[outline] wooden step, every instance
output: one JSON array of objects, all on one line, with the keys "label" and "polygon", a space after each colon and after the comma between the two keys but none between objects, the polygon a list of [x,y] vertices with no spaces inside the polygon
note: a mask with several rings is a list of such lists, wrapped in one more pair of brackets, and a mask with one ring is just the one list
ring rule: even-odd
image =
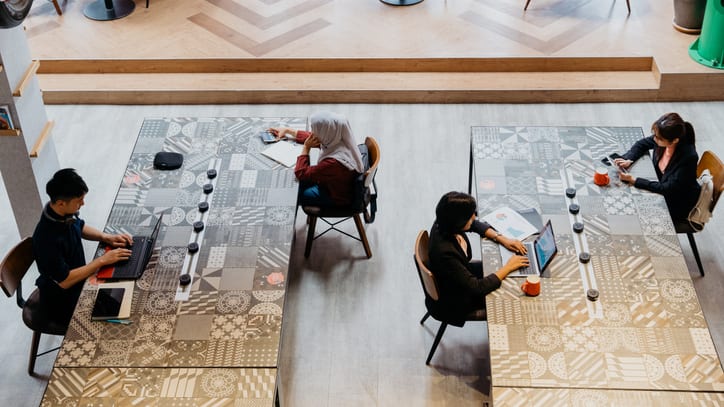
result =
[{"label": "wooden step", "polygon": [[658,82],[651,72],[603,72],[525,73],[334,73],[165,74],[48,74],[39,76],[45,102],[49,104],[75,103],[80,104],[206,104],[243,103],[417,103],[530,102],[550,99],[572,102],[596,99],[596,101],[617,101],[623,98],[646,99],[658,88]]},{"label": "wooden step", "polygon": [[49,104],[197,104],[262,103],[525,103],[548,102],[625,102],[662,100],[662,78],[652,57],[615,58],[446,58],[387,59],[235,59],[155,60],[42,60],[38,74],[45,102]]}]

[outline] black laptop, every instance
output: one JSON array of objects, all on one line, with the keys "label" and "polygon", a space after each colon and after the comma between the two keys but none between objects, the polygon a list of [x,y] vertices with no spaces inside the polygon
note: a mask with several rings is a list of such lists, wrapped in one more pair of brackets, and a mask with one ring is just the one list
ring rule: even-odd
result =
[{"label": "black laptop", "polygon": [[161,213],[150,236],[133,236],[132,254],[129,259],[113,264],[113,271],[110,278],[115,279],[137,279],[141,277],[151,257],[152,253],[161,225],[163,217],[163,213]]}]

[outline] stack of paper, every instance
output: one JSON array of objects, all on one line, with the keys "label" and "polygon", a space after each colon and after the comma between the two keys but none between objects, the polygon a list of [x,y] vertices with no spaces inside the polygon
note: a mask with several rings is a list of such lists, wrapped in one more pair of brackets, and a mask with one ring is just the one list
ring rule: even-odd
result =
[{"label": "stack of paper", "polygon": [[538,230],[520,214],[511,208],[507,207],[502,207],[484,216],[482,219],[488,223],[500,233],[507,237],[522,240],[538,232]]}]

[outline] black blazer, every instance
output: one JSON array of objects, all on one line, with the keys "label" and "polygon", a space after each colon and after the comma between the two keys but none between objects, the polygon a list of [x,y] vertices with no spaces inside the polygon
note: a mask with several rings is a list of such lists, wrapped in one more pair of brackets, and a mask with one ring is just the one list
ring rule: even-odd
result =
[{"label": "black blazer", "polygon": [[430,269],[436,279],[439,292],[439,299],[434,305],[438,311],[447,322],[456,325],[462,325],[465,315],[473,311],[485,308],[485,295],[500,287],[501,283],[500,279],[494,274],[479,278],[472,274],[468,268],[472,255],[469,241],[466,235],[462,234],[468,246],[467,252],[463,252],[455,237],[442,234],[436,222],[431,229],[429,247]]},{"label": "black blazer", "polygon": [[664,152],[664,148],[658,146],[652,136],[640,140],[633,145],[630,150],[623,155],[624,158],[634,161],[653,149],[653,161],[658,181],[653,181],[643,178],[637,178],[634,186],[657,193],[664,196],[671,216],[674,222],[686,220],[689,213],[696,203],[698,199],[700,191],[696,173],[698,161],[698,155],[694,145],[690,144],[678,145],[664,172],[660,171],[658,164]]}]

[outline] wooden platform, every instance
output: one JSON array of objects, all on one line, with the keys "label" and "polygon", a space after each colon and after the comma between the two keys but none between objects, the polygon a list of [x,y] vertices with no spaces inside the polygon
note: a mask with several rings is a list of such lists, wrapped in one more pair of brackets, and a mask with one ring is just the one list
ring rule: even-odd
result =
[{"label": "wooden platform", "polygon": [[[661,74],[652,57],[624,58],[466,58],[352,59],[204,59],[182,60],[44,60],[38,73],[45,102],[49,104],[230,104],[254,103],[474,103],[590,102],[716,100],[722,97],[720,89],[724,88],[724,75],[702,78],[700,74]],[[699,87],[692,85],[705,78]]]},{"label": "wooden platform", "polygon": [[689,59],[687,49],[696,36],[682,34],[671,27],[673,7],[658,0],[636,0],[629,15],[623,2],[579,0],[537,0],[524,13],[522,0],[482,0],[426,1],[413,7],[389,7],[376,0],[344,1],[322,0],[174,0],[154,0],[148,9],[140,2],[132,15],[112,22],[95,22],[82,17],[82,2],[68,0],[60,18],[49,4],[38,2],[25,22],[34,58],[41,61],[40,79],[46,103],[191,104],[212,103],[441,103],[487,102],[516,103],[557,102],[605,102],[723,100],[724,71],[704,67]]}]

